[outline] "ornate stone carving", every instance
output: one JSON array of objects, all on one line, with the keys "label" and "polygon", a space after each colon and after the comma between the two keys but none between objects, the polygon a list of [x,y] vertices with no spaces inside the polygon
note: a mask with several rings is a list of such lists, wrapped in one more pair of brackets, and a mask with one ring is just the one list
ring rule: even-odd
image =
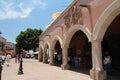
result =
[{"label": "ornate stone carving", "polygon": [[76,7],[78,6],[73,6],[71,12],[70,14],[70,12],[64,17],[65,21],[64,23],[68,29],[71,25],[78,24],[80,23],[81,24],[82,17],[82,13],[81,8]]},{"label": "ornate stone carving", "polygon": [[79,23],[82,17],[81,7],[79,10],[78,7],[74,6],[73,5],[72,12],[72,23],[75,24]]},{"label": "ornate stone carving", "polygon": [[71,23],[71,15],[69,13],[63,18],[65,19],[65,23],[66,27],[70,27]]}]

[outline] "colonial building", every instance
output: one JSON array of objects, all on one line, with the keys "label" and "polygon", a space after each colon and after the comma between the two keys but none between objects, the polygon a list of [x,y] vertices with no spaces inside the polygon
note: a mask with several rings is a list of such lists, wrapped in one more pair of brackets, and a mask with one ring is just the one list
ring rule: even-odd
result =
[{"label": "colonial building", "polygon": [[[80,68],[84,67],[86,68],[91,67],[91,69],[89,69],[90,73],[90,77],[95,80],[105,80],[106,78],[106,73],[104,69],[103,68],[103,59],[104,54],[106,51],[110,53],[112,58],[112,66],[117,67],[115,66],[120,67],[120,64],[117,62],[120,61],[120,54],[117,53],[117,50],[119,53],[120,47],[120,0],[74,0],[58,17],[54,20],[42,34],[39,38],[39,61],[43,62],[47,62],[45,61],[48,60],[49,64],[54,65],[55,63],[55,58],[56,54],[60,54],[62,58],[61,67],[63,69],[68,69],[76,62],[72,61],[75,57],[84,57],[84,61],[82,62],[80,62],[81,67]],[[69,60],[71,60],[71,62],[69,65]]]},{"label": "colonial building", "polygon": [[15,44],[11,42],[6,42],[5,46],[6,50],[6,54],[11,54],[13,57],[16,53],[15,52]]},{"label": "colonial building", "polygon": [[13,57],[15,54],[15,44],[11,42],[7,42],[7,38],[6,40],[5,38],[1,36],[1,31],[0,33],[0,55],[4,55],[11,54]]},{"label": "colonial building", "polygon": [[4,54],[5,53],[5,49],[6,39],[5,38],[1,36],[1,31],[0,34],[0,55]]}]

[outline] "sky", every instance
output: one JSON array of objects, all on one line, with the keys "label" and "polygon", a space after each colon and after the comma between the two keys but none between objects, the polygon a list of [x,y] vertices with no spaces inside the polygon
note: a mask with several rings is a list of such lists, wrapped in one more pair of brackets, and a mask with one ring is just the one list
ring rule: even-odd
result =
[{"label": "sky", "polygon": [[25,31],[28,27],[29,28],[35,29],[33,28],[42,29],[44,32],[45,30],[47,25],[49,25],[52,21],[53,20],[51,16],[52,16],[52,14],[56,12],[60,12],[64,11],[67,7],[68,6],[74,1],[72,0],[0,0],[0,32],[2,32],[1,36],[5,38],[8,42],[12,42],[15,43],[16,38],[19,34],[21,31]]}]

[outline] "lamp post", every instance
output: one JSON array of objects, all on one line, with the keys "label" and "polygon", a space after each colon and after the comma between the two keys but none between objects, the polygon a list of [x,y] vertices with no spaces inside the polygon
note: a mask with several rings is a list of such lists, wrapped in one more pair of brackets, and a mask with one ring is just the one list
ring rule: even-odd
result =
[{"label": "lamp post", "polygon": [[23,61],[22,56],[23,50],[21,50],[20,57],[20,63],[19,68],[18,75],[22,75],[23,73],[23,69],[22,65]]}]

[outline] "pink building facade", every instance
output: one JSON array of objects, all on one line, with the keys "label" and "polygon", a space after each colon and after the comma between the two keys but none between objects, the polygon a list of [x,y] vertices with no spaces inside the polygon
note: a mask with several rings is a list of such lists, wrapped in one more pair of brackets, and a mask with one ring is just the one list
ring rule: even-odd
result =
[{"label": "pink building facade", "polygon": [[105,40],[109,44],[108,36],[115,34],[115,35],[119,35],[120,33],[120,22],[117,21],[120,21],[120,0],[74,0],[60,15],[57,19],[54,20],[42,34],[39,38],[39,58],[38,56],[39,61],[45,63],[46,61],[46,57],[49,61],[49,65],[53,65],[55,64],[54,59],[55,61],[55,55],[57,54],[61,54],[61,59],[62,57],[61,63],[61,67],[64,71],[64,69],[69,69],[70,67],[68,58],[72,59],[77,56],[78,57],[83,56],[81,55],[88,56],[84,62],[85,63],[81,63],[82,67],[88,67],[88,64],[91,63],[91,69],[89,69],[90,74],[90,78],[94,80],[105,80],[106,78],[106,72],[103,68],[103,56],[105,51],[111,52],[113,58],[117,58],[113,62],[115,66],[120,66],[120,65],[115,62],[120,59],[118,58],[116,57],[120,55],[118,54],[117,53],[115,57],[115,54],[112,52],[116,49],[109,50],[111,49],[104,44],[106,44]]}]

